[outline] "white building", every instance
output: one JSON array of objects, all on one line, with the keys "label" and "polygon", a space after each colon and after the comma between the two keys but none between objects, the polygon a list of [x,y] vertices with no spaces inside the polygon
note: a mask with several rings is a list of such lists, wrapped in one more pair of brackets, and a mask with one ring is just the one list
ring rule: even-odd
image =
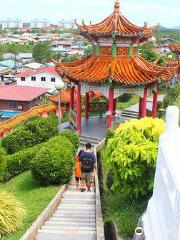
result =
[{"label": "white building", "polygon": [[76,29],[77,27],[73,20],[69,21],[61,20],[58,25],[59,27],[69,29]]},{"label": "white building", "polygon": [[40,21],[36,19],[34,20],[30,23],[30,28],[42,28],[49,27],[50,26],[50,22],[46,19],[45,19],[41,21]]},{"label": "white building", "polygon": [[1,21],[2,27],[2,29],[13,29],[16,28],[14,29],[18,28],[22,28],[23,26],[23,22],[19,19],[15,20],[11,20],[7,19],[9,20]]},{"label": "white building", "polygon": [[58,74],[55,70],[55,67],[47,67],[34,71],[26,71],[15,75],[17,81],[17,85],[28,86],[41,87],[45,88],[49,88],[53,90],[55,90],[54,86],[55,82],[60,80],[61,79]]}]

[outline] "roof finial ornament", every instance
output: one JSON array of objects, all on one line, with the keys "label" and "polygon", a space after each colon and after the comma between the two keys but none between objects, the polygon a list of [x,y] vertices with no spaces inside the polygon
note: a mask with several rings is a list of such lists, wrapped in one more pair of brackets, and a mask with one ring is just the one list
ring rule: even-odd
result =
[{"label": "roof finial ornament", "polygon": [[119,0],[116,0],[115,3],[114,8],[115,12],[119,12],[120,10],[120,5]]}]

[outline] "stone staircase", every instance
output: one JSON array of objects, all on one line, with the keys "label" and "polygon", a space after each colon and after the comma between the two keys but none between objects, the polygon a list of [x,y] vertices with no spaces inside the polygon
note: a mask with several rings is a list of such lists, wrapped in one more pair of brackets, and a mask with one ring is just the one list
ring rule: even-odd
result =
[{"label": "stone staircase", "polygon": [[135,111],[127,110],[123,110],[122,114],[121,112],[121,117],[129,118],[133,118],[138,119],[139,117],[139,113]]},{"label": "stone staircase", "polygon": [[80,135],[80,147],[85,147],[86,143],[91,143],[92,147],[93,147],[98,144],[102,141],[102,139],[93,137],[86,136],[84,135]]},{"label": "stone staircase", "polygon": [[44,226],[40,229],[39,229],[35,240],[97,240],[96,231],[96,208],[95,203],[96,205],[95,197],[94,184],[92,187],[91,192],[82,192],[76,191],[75,181],[71,184],[63,195],[63,197],[57,209],[49,220],[45,222]]}]

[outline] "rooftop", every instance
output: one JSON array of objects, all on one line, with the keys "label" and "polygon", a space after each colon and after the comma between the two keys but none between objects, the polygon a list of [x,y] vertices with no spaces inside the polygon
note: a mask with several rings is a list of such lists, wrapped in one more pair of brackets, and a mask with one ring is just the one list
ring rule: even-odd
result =
[{"label": "rooftop", "polygon": [[11,85],[3,85],[1,86],[0,87],[0,100],[18,101],[23,101],[27,102],[31,101],[36,98],[42,95],[48,91],[49,90],[48,88],[34,87],[27,86]]},{"label": "rooftop", "polygon": [[104,20],[101,22],[97,24],[93,25],[92,24],[88,25],[83,21],[85,20],[82,21],[82,25],[78,24],[76,20],[75,22],[77,26],[81,31],[82,35],[93,36],[111,36],[132,37],[144,37],[148,38],[152,36],[153,31],[159,28],[159,24],[156,26],[151,28],[147,28],[147,22],[144,22],[144,25],[141,27],[135,25],[128,21],[120,11],[120,7],[119,0],[116,0],[114,7],[114,12]]},{"label": "rooftop", "polygon": [[55,69],[55,67],[48,67],[50,66],[46,67],[33,71],[28,71],[22,72],[18,74],[16,74],[16,77],[24,77],[38,74],[44,72],[46,72],[54,75],[59,76]]}]

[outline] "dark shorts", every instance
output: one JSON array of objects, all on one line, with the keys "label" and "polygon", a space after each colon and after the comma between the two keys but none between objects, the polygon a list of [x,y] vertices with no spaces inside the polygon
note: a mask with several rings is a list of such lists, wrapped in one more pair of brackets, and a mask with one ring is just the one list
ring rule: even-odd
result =
[{"label": "dark shorts", "polygon": [[82,180],[80,177],[75,177],[75,180],[78,182]]}]

